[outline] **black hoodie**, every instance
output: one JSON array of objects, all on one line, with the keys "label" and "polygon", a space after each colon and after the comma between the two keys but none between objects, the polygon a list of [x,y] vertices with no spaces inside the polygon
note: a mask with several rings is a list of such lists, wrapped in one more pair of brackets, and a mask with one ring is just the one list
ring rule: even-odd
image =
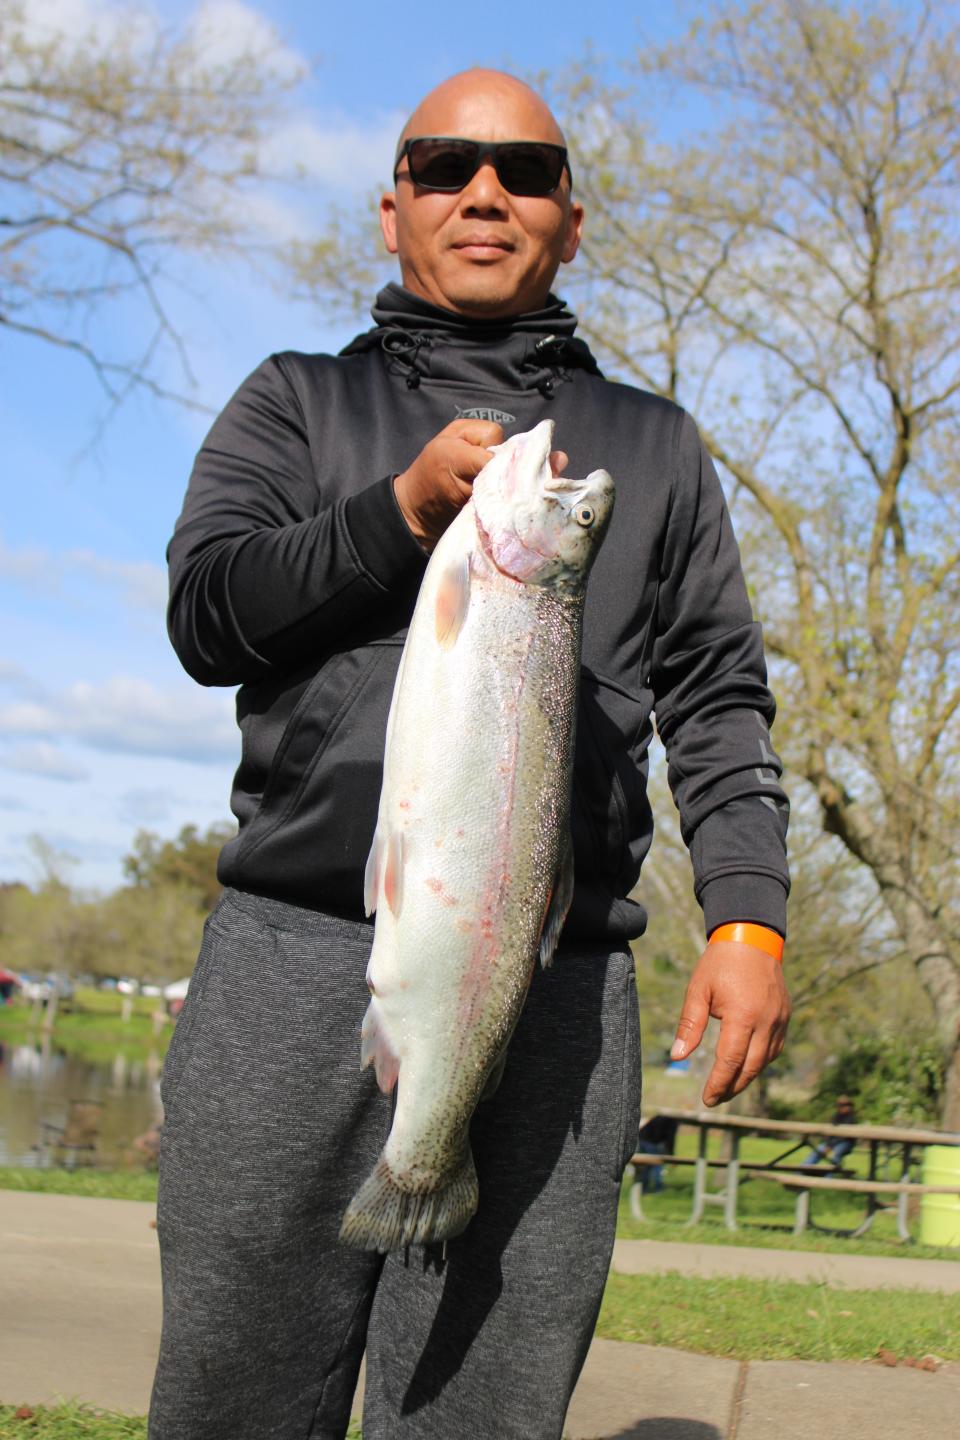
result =
[{"label": "black hoodie", "polygon": [[[630,896],[653,833],[645,779],[654,708],[708,931],[727,920],[752,921],[785,932],[787,807],[767,729],[775,710],[766,682],[760,628],[752,616],[720,484],[691,419],[672,403],[603,378],[585,343],[573,337],[576,318],[552,296],[543,311],[493,323],[467,321],[389,284],[372,310],[376,325],[337,356],[285,353],[272,356],[243,384],[213,426],[198,456],[170,549],[170,635],[185,669],[204,685],[241,685],[236,702],[243,750],[231,797],[240,832],[222,851],[217,874],[225,885],[361,919],[363,871],[376,824],[387,713],[401,649],[426,561],[395,503],[393,482],[435,434],[459,415],[495,419],[509,436],[552,416],[557,447],[568,451],[570,475],[605,467],[618,486],[614,517],[588,584],[572,813],[576,886],[568,933],[621,940],[642,934],[646,914]],[[439,764],[445,747],[469,746],[469,736],[437,736]]]}]

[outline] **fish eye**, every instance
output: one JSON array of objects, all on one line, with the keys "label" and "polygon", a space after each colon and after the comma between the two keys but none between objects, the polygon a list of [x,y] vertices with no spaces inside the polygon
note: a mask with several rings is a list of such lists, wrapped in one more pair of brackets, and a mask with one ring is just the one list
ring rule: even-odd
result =
[{"label": "fish eye", "polygon": [[595,514],[593,507],[588,504],[581,504],[574,510],[574,517],[577,523],[583,527],[589,527],[594,522]]}]

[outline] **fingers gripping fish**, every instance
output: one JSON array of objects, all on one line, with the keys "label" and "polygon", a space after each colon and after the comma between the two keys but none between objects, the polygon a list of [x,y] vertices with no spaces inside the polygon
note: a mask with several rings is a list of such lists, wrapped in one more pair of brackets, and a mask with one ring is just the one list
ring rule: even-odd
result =
[{"label": "fingers gripping fish", "polygon": [[478,1187],[467,1127],[479,1099],[496,1087],[537,959],[549,963],[571,901],[573,883],[569,815],[583,607],[587,577],[613,512],[614,486],[604,470],[579,480],[552,475],[552,420],[499,446],[474,483],[473,496],[442,537],[427,567],[398,672],[389,718],[378,823],[365,878],[366,913],[376,910],[375,937],[367,975],[371,998],[362,1029],[361,1063],[374,1066],[381,1090],[398,1088],[392,1126],[378,1163],[347,1208],[340,1234],[347,1244],[381,1251],[442,1240],[462,1232],[478,1205]]}]

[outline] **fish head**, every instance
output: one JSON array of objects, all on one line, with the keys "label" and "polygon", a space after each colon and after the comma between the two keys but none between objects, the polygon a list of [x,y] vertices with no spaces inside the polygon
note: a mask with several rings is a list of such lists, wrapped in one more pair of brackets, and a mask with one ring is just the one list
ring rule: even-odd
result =
[{"label": "fish head", "polygon": [[549,460],[553,445],[554,421],[545,419],[532,430],[513,436],[493,449],[494,455],[474,481],[473,501],[482,551],[497,569],[520,583],[574,593],[581,591],[609,524],[614,502],[614,482],[605,470],[597,470],[580,480],[554,474]]}]

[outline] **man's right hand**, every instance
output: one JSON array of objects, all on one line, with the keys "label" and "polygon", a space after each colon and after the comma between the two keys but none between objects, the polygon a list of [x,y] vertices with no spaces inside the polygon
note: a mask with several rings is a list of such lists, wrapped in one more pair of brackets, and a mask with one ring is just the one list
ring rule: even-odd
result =
[{"label": "man's right hand", "polygon": [[395,478],[394,487],[399,507],[410,530],[425,550],[432,551],[440,537],[471,496],[473,480],[492,457],[489,447],[503,442],[503,428],[496,423],[474,419],[454,420],[428,442],[410,467]]}]

